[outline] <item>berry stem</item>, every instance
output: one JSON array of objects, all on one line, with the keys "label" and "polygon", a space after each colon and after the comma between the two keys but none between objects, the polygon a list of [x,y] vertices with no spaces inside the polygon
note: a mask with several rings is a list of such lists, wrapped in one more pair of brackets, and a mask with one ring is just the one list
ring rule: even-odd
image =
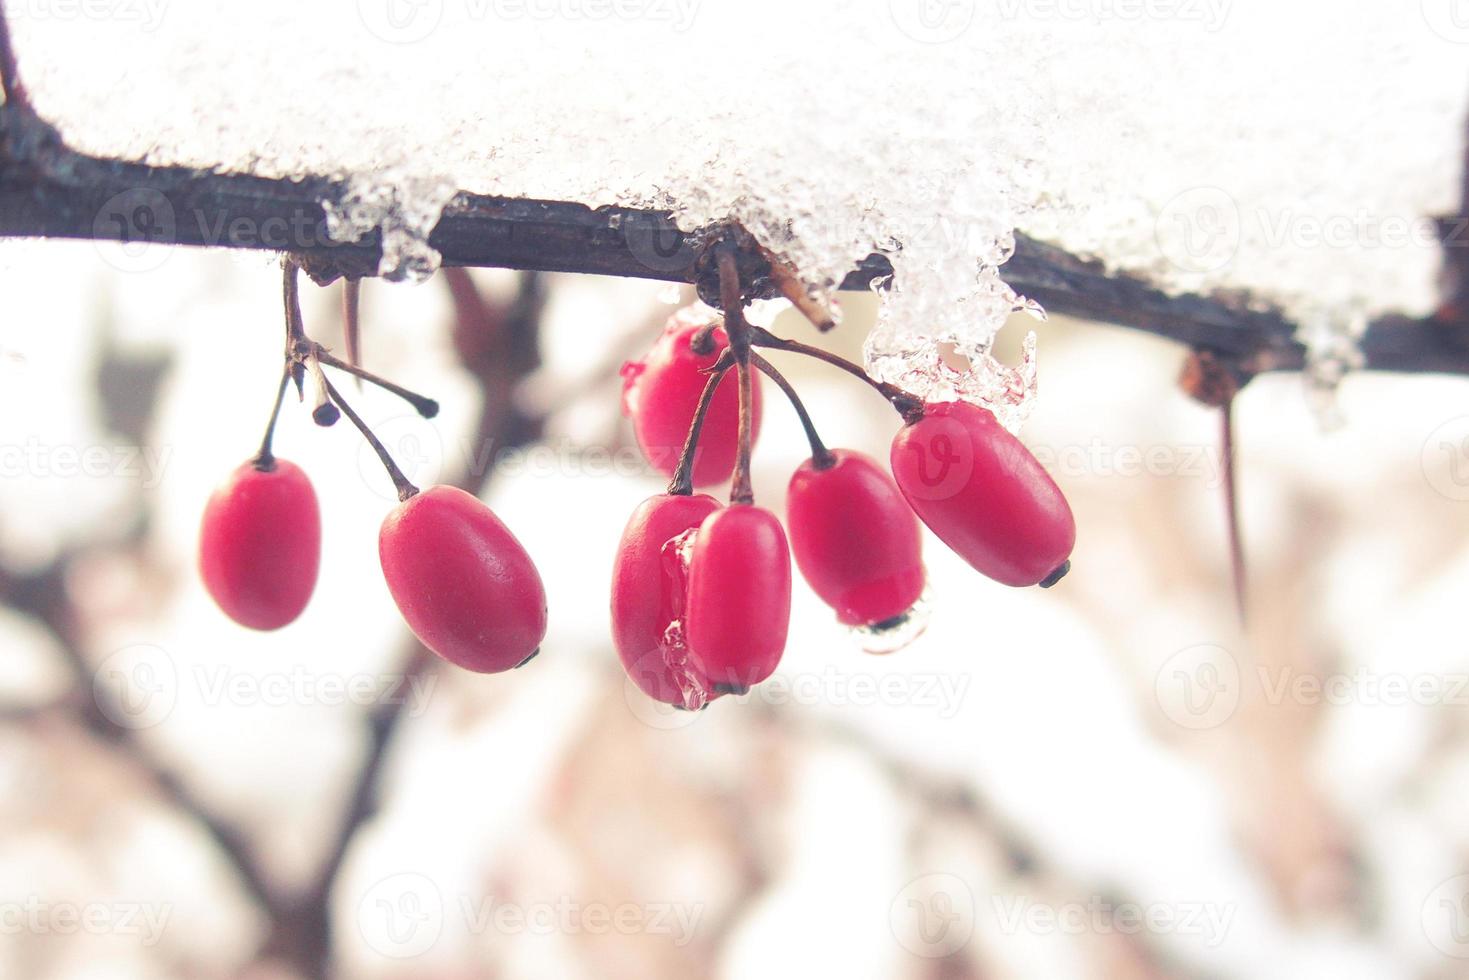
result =
[{"label": "berry stem", "polygon": [[433,418],[439,413],[439,405],[436,400],[418,394],[359,367],[352,363],[339,359],[318,344],[315,348],[313,356],[324,365],[343,371],[393,394],[407,402],[424,418]]},{"label": "berry stem", "polygon": [[779,337],[762,328],[750,326],[750,343],[755,346],[801,354],[824,362],[847,372],[870,386],[890,402],[908,423],[913,423],[922,417],[924,404],[921,398],[895,385],[874,379],[858,365],[836,354],[817,347]]},{"label": "berry stem", "polygon": [[[360,291],[360,281],[349,279],[345,306],[348,361],[337,358],[321,345],[310,340],[306,335],[300,303],[297,271],[300,267],[292,257],[285,259],[285,276],[284,291],[286,314],[288,361],[307,367],[315,374],[320,373],[319,363],[345,372],[396,395],[409,403],[423,418],[434,418],[440,409],[437,401],[418,394],[359,367],[357,361],[355,336],[358,304],[353,295]],[[298,386],[302,383],[300,379],[301,369],[297,369]],[[317,411],[325,401],[318,399]]]},{"label": "berry stem", "polygon": [[378,456],[392,480],[397,491],[400,502],[405,501],[418,494],[419,490],[408,480],[381,442],[364,422],[353,410],[333,385],[323,376],[322,382],[331,399],[358,429]]},{"label": "berry stem", "polygon": [[813,465],[818,470],[829,469],[835,462],[835,458],[822,441],[803,402],[789,381],[767,360],[758,354],[751,352],[751,363],[774,382],[785,394],[795,410],[805,431],[811,449]]},{"label": "berry stem", "polygon": [[749,505],[754,503],[751,469],[753,434],[753,380],[750,367],[752,326],[743,317],[744,293],[739,274],[736,249],[731,242],[720,244],[716,257],[720,279],[720,292],[725,318],[725,329],[738,374],[739,387],[738,446],[737,458],[730,498],[732,504]]},{"label": "berry stem", "polygon": [[747,357],[737,361],[736,368],[738,373],[739,389],[738,454],[730,498],[731,504],[750,505],[754,503],[754,495],[751,477],[751,466],[753,431],[753,379],[747,352]]},{"label": "berry stem", "polygon": [[296,345],[307,341],[300,302],[298,276],[299,264],[294,257],[288,255],[283,261],[283,295],[286,313],[287,347],[287,357],[297,356]]},{"label": "berry stem", "polygon": [[747,358],[753,329],[743,316],[744,301],[743,290],[740,281],[735,246],[726,242],[718,247],[717,262],[720,280],[720,295],[725,321],[725,331],[737,362],[744,363]]},{"label": "berry stem", "polygon": [[315,356],[307,357],[306,364],[311,373],[316,391],[316,402],[311,416],[318,426],[329,427],[335,424],[340,418],[340,412],[332,403],[326,387],[326,379],[319,359]]},{"label": "berry stem", "polygon": [[4,0],[0,0],[0,92],[4,93],[6,107],[34,112],[28,93],[22,81],[10,34]]},{"label": "berry stem", "polygon": [[252,463],[255,469],[261,472],[269,472],[274,470],[275,459],[272,449],[274,432],[283,403],[285,393],[292,377],[290,369],[288,365],[283,371],[268,424],[259,450]]},{"label": "berry stem", "polygon": [[710,406],[720,383],[734,362],[731,354],[727,351],[708,371],[710,376],[703,391],[689,430],[675,473],[668,487],[668,495],[689,496],[693,493],[692,472],[700,434]]}]

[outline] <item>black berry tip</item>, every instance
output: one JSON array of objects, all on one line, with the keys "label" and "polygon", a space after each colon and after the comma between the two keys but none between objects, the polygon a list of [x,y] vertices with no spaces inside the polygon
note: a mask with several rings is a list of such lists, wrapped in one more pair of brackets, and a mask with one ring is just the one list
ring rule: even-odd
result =
[{"label": "black berry tip", "polygon": [[1067,560],[1044,580],[1040,583],[1040,587],[1044,589],[1050,589],[1059,583],[1071,570],[1071,561]]}]

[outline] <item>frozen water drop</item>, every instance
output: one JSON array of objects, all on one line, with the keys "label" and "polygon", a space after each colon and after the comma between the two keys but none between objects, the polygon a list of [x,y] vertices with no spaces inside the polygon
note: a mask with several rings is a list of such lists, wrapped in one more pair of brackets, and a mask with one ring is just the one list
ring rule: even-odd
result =
[{"label": "frozen water drop", "polygon": [[917,602],[909,610],[889,620],[868,626],[856,627],[851,630],[852,637],[863,651],[875,655],[885,655],[898,652],[909,646],[925,632],[931,617],[931,607],[928,590],[926,589]]},{"label": "frozen water drop", "polygon": [[664,573],[669,578],[670,592],[674,602],[674,615],[664,632],[661,645],[661,654],[679,691],[683,709],[691,711],[701,710],[709,702],[711,693],[696,675],[690,663],[683,622],[682,596],[686,595],[689,569],[697,528],[692,528],[664,543],[662,550]]},{"label": "frozen water drop", "polygon": [[1020,297],[1014,312],[1022,312],[1040,322],[1048,322],[1048,315],[1044,308],[1038,301],[1025,297]]}]

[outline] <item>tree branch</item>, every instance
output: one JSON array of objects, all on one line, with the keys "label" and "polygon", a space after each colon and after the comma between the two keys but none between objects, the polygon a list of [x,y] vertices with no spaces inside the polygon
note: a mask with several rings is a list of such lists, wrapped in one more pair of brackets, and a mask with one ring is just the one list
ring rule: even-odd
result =
[{"label": "tree branch", "polygon": [[[326,202],[340,201],[346,185],[321,176],[290,180],[95,158],[69,149],[54,128],[24,108],[0,107],[0,235],[289,251],[299,255],[306,271],[318,282],[377,275],[382,248],[378,231],[352,243],[334,242],[327,233]],[[708,234],[682,232],[666,212],[459,193],[451,202],[428,240],[448,265],[582,273],[693,283],[710,305],[719,305],[717,271],[703,258]],[[1140,330],[1218,355],[1250,373],[1299,370],[1307,364],[1307,349],[1295,339],[1296,327],[1279,312],[1227,297],[1171,296],[1136,277],[1108,274],[1102,266],[1022,235],[1003,275],[1014,288],[1053,311]],[[1367,367],[1385,371],[1469,373],[1469,313],[1450,303],[1436,319],[1385,318],[1371,325],[1361,343]],[[741,245],[740,270],[752,298],[773,297],[790,287],[756,244]],[[893,273],[887,258],[874,254],[858,264],[841,284],[843,289],[864,290]]]},{"label": "tree branch", "polygon": [[80,723],[95,739],[120,751],[134,766],[143,771],[171,807],[201,827],[235,871],[250,897],[265,911],[271,909],[276,898],[245,836],[234,826],[214,814],[173,771],[155,761],[151,751],[139,742],[137,732],[117,723],[96,699],[104,695],[92,683],[94,668],[83,653],[75,613],[66,593],[65,578],[76,556],[67,552],[41,571],[28,576],[12,576],[0,569],[0,594],[8,607],[32,617],[51,633],[72,677],[70,689],[60,704],[47,707],[63,710],[62,716]]}]

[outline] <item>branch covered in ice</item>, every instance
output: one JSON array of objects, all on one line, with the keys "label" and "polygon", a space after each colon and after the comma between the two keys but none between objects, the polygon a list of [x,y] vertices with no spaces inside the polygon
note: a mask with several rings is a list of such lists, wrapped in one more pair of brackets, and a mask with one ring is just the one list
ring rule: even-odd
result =
[{"label": "branch covered in ice", "polygon": [[[342,239],[338,209],[354,192],[345,181],[319,176],[285,179],[96,158],[70,150],[51,126],[21,105],[0,105],[0,236],[117,241],[136,247],[197,246],[294,252],[317,282],[379,275],[383,265],[383,232],[379,226]],[[452,196],[425,241],[445,265],[585,273],[696,284],[705,301],[718,304],[717,281],[709,264],[701,262],[702,235],[680,230],[666,212],[459,193]],[[1247,374],[1306,368],[1308,357],[1297,326],[1275,309],[1241,299],[1169,294],[1135,277],[1109,273],[1100,265],[1022,235],[1002,273],[1011,288],[1054,312],[1136,329],[1218,354]],[[1455,314],[1452,318],[1387,317],[1368,325],[1360,339],[1361,367],[1388,371],[1469,373],[1469,322]],[[751,248],[741,257],[742,272],[753,282],[755,295],[780,295],[780,278],[761,249]],[[840,288],[857,291],[883,284],[893,273],[886,257],[874,254],[851,269]]]}]

